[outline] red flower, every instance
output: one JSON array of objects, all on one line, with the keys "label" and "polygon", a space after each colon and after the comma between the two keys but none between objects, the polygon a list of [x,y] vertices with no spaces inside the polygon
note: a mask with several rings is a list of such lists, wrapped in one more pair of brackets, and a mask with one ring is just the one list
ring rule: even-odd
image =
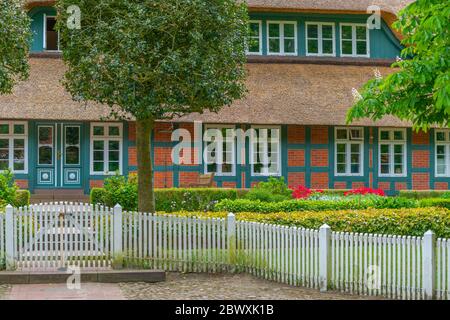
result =
[{"label": "red flower", "polygon": [[385,196],[385,194],[383,190],[381,189],[376,189],[363,187],[361,188],[355,189],[348,191],[344,193],[344,196],[355,195],[363,195],[372,194],[380,196]]},{"label": "red flower", "polygon": [[292,195],[292,197],[295,199],[305,199],[309,197],[312,193],[321,193],[324,191],[322,190],[313,190],[304,186],[300,185],[299,185],[295,187],[291,187],[289,188],[293,190]]}]

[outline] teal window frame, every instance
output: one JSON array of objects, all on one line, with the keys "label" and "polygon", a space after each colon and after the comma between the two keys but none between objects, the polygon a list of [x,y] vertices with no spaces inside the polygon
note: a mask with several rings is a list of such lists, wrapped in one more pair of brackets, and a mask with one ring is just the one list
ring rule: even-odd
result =
[{"label": "teal window frame", "polygon": [[[119,174],[123,174],[123,123],[99,123],[95,122],[91,123],[90,130],[90,175],[114,175],[117,171],[109,171],[109,161],[110,163],[109,154],[109,142],[113,142],[115,141],[119,143]],[[94,141],[103,141],[104,144],[103,149],[103,171],[94,171]],[[109,135],[110,127],[119,127],[119,135]],[[94,135],[94,127],[103,127],[103,135]]]},{"label": "teal window frame", "polygon": [[[258,24],[258,34],[259,50],[258,52],[250,51],[249,50],[248,41],[247,43],[246,54],[249,55],[262,55],[263,53],[263,45],[262,26],[262,21],[260,20],[250,20],[249,23],[249,31],[250,29],[250,24]],[[251,39],[256,39],[256,37],[254,36],[250,36],[249,34],[248,38]]]},{"label": "teal window frame", "polygon": [[[0,121],[0,125],[8,125],[8,134],[0,134],[0,139],[4,140],[8,140],[8,167],[13,173],[22,174],[28,174],[28,123],[25,121]],[[15,140],[24,140],[24,145],[23,149],[24,157],[23,162],[24,160],[24,170],[14,170],[14,165],[15,159],[14,155],[15,151],[20,148],[15,148]],[[24,133],[14,133],[14,125],[24,125]],[[5,170],[0,170],[1,173]]]}]

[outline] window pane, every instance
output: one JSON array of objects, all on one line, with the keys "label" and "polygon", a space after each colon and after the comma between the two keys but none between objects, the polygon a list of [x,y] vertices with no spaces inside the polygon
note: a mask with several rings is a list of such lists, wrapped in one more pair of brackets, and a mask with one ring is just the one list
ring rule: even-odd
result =
[{"label": "window pane", "polygon": [[294,24],[285,24],[284,27],[284,37],[295,37],[295,28]]},{"label": "window pane", "polygon": [[404,138],[404,132],[402,131],[394,131],[394,140],[403,140]]},{"label": "window pane", "polygon": [[9,148],[9,139],[0,139],[0,149]]},{"label": "window pane", "polygon": [[42,146],[40,147],[39,148],[39,162],[37,163],[44,165],[48,165],[52,164],[53,152],[53,151],[52,147],[48,146]]},{"label": "window pane", "polygon": [[318,26],[316,25],[308,25],[307,28],[307,34],[308,38],[318,38]]},{"label": "window pane", "polygon": [[308,53],[312,53],[317,54],[318,52],[318,40],[308,40]]},{"label": "window pane", "polygon": [[259,38],[250,38],[249,40],[248,47],[248,51],[251,52],[259,52],[260,50],[260,45]]},{"label": "window pane", "polygon": [[360,173],[360,164],[358,163],[352,163],[351,166],[351,172],[352,174],[356,174]]},{"label": "window pane", "polygon": [[380,139],[383,140],[388,140],[390,139],[389,135],[389,131],[381,131],[380,135]]},{"label": "window pane", "polygon": [[9,161],[9,150],[7,149],[0,149],[0,160],[4,160]]},{"label": "window pane", "polygon": [[403,165],[399,165],[401,164],[397,165],[397,163],[394,167],[394,173],[397,174],[402,174],[403,172]]},{"label": "window pane", "polygon": [[295,40],[293,39],[285,39],[284,42],[284,51],[287,53],[294,53],[295,51]]},{"label": "window pane", "polygon": [[351,152],[354,153],[359,153],[360,151],[360,145],[358,144],[352,144],[351,147]]},{"label": "window pane", "polygon": [[25,132],[25,125],[21,124],[15,124],[14,127],[14,134],[24,134]]},{"label": "window pane", "polygon": [[332,40],[323,40],[323,54],[332,54],[333,52],[333,44]]},{"label": "window pane", "polygon": [[389,164],[390,160],[389,154],[381,154],[380,157],[380,162],[383,164]]},{"label": "window pane", "polygon": [[381,145],[380,148],[380,152],[383,153],[389,153],[389,145]]},{"label": "window pane", "polygon": [[94,162],[94,171],[97,172],[103,172],[104,170],[104,163],[102,162]]},{"label": "window pane", "polygon": [[0,124],[0,134],[9,134],[9,124]]},{"label": "window pane", "polygon": [[351,40],[352,38],[352,26],[342,26],[342,33],[341,37],[342,39],[346,39]]},{"label": "window pane", "polygon": [[358,140],[362,138],[362,129],[351,129],[351,135],[352,139],[358,139]]},{"label": "window pane", "polygon": [[66,147],[66,149],[65,160],[66,164],[72,165],[79,164],[79,147],[75,146],[68,146],[70,147]]},{"label": "window pane", "polygon": [[109,136],[119,136],[120,134],[120,128],[117,126],[110,126],[108,130],[109,130]]},{"label": "window pane", "polygon": [[14,148],[24,148],[25,146],[25,140],[23,139],[14,139]]},{"label": "window pane", "polygon": [[252,37],[259,37],[259,23],[257,23],[253,22],[249,24],[249,35]]},{"label": "window pane", "polygon": [[79,132],[80,128],[78,127],[67,127],[65,128],[66,132],[66,145],[78,145],[79,143]]},{"label": "window pane", "polygon": [[119,163],[117,162],[109,162],[109,167],[108,171],[110,172],[114,172],[118,170],[119,170]]},{"label": "window pane", "polygon": [[353,52],[352,41],[342,41],[342,53],[345,54],[349,54],[349,55],[353,54]]},{"label": "window pane", "polygon": [[117,151],[109,151],[109,160],[112,161],[119,161],[119,152]]},{"label": "window pane", "polygon": [[13,170],[20,171],[26,170],[25,169],[25,164],[23,160],[21,160],[15,161],[17,160],[14,161]]},{"label": "window pane", "polygon": [[445,146],[443,145],[438,145],[437,148],[437,154],[440,155],[444,155],[445,153]]},{"label": "window pane", "polygon": [[93,153],[93,157],[94,161],[103,161],[104,159],[104,152],[102,151],[94,151]]},{"label": "window pane", "polygon": [[359,55],[367,55],[367,42],[365,41],[357,41],[356,46],[356,54]]},{"label": "window pane", "polygon": [[53,127],[39,127],[39,144],[47,144],[52,145],[53,143]]},{"label": "window pane", "polygon": [[269,52],[278,53],[280,52],[280,40],[278,39],[269,39]]},{"label": "window pane", "polygon": [[269,26],[269,37],[279,37],[280,35],[279,24],[274,24],[270,23]]},{"label": "window pane", "polygon": [[9,168],[9,164],[8,160],[0,160],[0,170],[7,170]]},{"label": "window pane", "polygon": [[394,145],[394,153],[398,154],[401,153],[399,154],[403,153],[403,145]]},{"label": "window pane", "polygon": [[226,164],[222,164],[222,173],[232,173],[232,164],[230,164],[224,163]]},{"label": "window pane", "polygon": [[345,172],[346,170],[346,165],[344,164],[337,164],[337,173],[347,173]]},{"label": "window pane", "polygon": [[367,38],[367,30],[365,26],[356,26],[356,39],[359,40],[366,40]]},{"label": "window pane", "polygon": [[389,174],[389,165],[382,164],[381,167],[381,173],[384,174]]},{"label": "window pane", "polygon": [[93,144],[94,150],[103,150],[104,148],[104,141],[94,141]]},{"label": "window pane", "polygon": [[344,163],[345,165],[346,161],[346,157],[345,153],[340,153],[338,154],[337,155],[337,162],[340,163]]},{"label": "window pane", "polygon": [[119,145],[120,147],[119,141],[109,141],[109,142],[108,146],[110,151],[113,150],[119,150]]},{"label": "window pane", "polygon": [[93,129],[93,134],[99,136],[103,136],[104,134],[104,127],[102,126],[94,126]]},{"label": "window pane", "polygon": [[444,132],[437,132],[436,135],[436,140],[439,141],[445,141],[446,136]]},{"label": "window pane", "polygon": [[333,37],[333,30],[332,26],[327,25],[323,25],[322,28],[322,38],[325,39],[332,39]]},{"label": "window pane", "polygon": [[212,172],[216,172],[217,174],[217,165],[214,163],[210,164],[208,164],[207,167],[207,172],[212,173]]},{"label": "window pane", "polygon": [[337,139],[339,139],[346,140],[347,138],[347,130],[345,129],[338,129],[336,132]]},{"label": "window pane", "polygon": [[346,145],[344,144],[338,144],[337,147],[337,152],[341,153],[345,153],[346,149]]},{"label": "window pane", "polygon": [[403,164],[403,155],[395,155],[394,158],[395,164]]}]

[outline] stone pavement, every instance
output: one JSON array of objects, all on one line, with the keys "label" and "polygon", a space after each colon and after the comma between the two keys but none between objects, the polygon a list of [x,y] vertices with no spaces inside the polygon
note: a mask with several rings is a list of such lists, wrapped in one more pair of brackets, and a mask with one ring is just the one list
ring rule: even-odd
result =
[{"label": "stone pavement", "polygon": [[124,299],[149,300],[178,300],[182,299],[241,300],[245,299],[252,300],[274,300],[278,299],[299,300],[342,300],[365,299],[375,299],[371,297],[350,295],[336,292],[320,293],[318,290],[291,286],[261,279],[245,274],[195,274],[167,273],[167,281],[155,283],[122,283],[118,284],[106,283],[81,283],[81,290],[69,290],[64,283],[58,284],[0,285],[0,299],[43,300],[120,300]]},{"label": "stone pavement", "polygon": [[319,290],[300,287],[295,287],[266,280],[257,278],[246,274],[192,274],[168,273],[166,282],[152,283],[121,283],[120,286],[124,294],[127,299],[154,300],[164,300],[168,299],[175,300],[190,299],[231,300],[310,300],[340,300],[363,299],[374,299],[374,297],[358,296],[334,292],[326,293],[320,293]]},{"label": "stone pavement", "polygon": [[121,300],[125,299],[118,285],[117,284],[103,283],[82,283],[79,290],[76,289],[70,290],[64,282],[60,284],[37,284],[13,285],[9,293],[5,295],[4,299],[15,300]]}]

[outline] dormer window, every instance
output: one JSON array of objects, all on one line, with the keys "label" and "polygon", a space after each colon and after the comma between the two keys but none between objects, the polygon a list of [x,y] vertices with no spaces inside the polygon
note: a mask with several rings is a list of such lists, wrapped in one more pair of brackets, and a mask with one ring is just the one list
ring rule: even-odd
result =
[{"label": "dormer window", "polygon": [[297,55],[297,23],[292,21],[268,21],[267,24],[268,44],[267,45],[269,55]]},{"label": "dormer window", "polygon": [[308,56],[335,56],[335,27],[334,23],[326,23],[306,22],[306,51]]},{"label": "dormer window", "polygon": [[51,51],[59,51],[59,33],[56,29],[56,17],[54,16],[48,16],[44,15],[44,50]]},{"label": "dormer window", "polygon": [[369,30],[365,24],[340,24],[341,32],[341,56],[360,57],[370,57],[369,42]]}]

